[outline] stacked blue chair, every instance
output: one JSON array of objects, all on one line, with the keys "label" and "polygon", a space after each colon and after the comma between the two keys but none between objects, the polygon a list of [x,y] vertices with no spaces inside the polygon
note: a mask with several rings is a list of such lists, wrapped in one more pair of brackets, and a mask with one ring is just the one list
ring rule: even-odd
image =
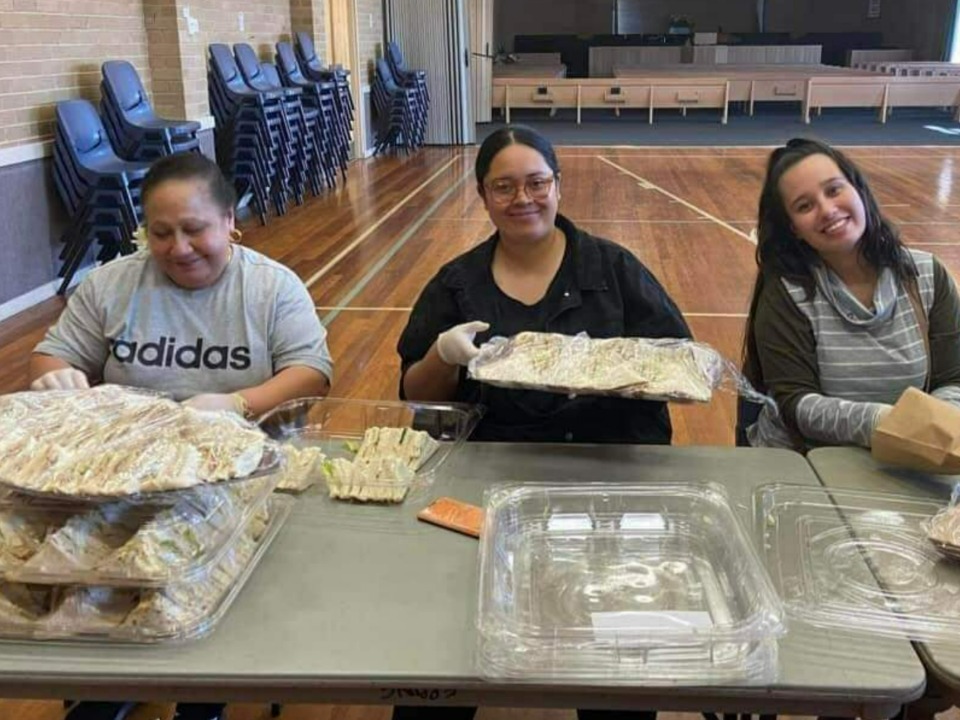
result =
[{"label": "stacked blue chair", "polygon": [[418,92],[418,99],[425,115],[429,112],[430,98],[426,77],[426,71],[417,69],[407,69],[400,49],[396,42],[390,40],[387,44],[386,59],[395,83],[403,88],[416,88]]},{"label": "stacked blue chair", "polygon": [[276,68],[268,63],[261,64],[254,49],[247,43],[234,44],[235,59],[248,86],[257,91],[282,93],[284,112],[282,130],[285,154],[291,162],[290,167],[291,187],[298,204],[301,204],[308,184],[314,196],[320,195],[323,176],[320,157],[313,130],[317,114],[313,110],[308,118],[302,102],[303,91],[298,88],[285,88],[280,81]]},{"label": "stacked blue chair", "polygon": [[[334,82],[337,90],[336,97],[338,119],[346,129],[344,135],[349,138],[352,128],[355,107],[350,88],[349,76],[350,72],[337,64],[326,68],[316,53],[312,39],[308,33],[302,32],[297,32],[295,37],[298,57],[302,71],[306,78],[318,82]],[[345,157],[349,157],[349,141],[342,151]]]},{"label": "stacked blue chair", "polygon": [[302,97],[305,108],[317,110],[316,129],[320,137],[320,144],[325,175],[332,172],[333,178],[328,177],[328,184],[335,182],[335,168],[339,167],[345,178],[350,142],[350,126],[340,114],[337,100],[338,94],[337,85],[333,80],[323,81],[310,80],[304,74],[291,44],[286,42],[277,42],[276,47],[276,66],[284,86],[302,89],[303,93]]},{"label": "stacked blue chair", "polygon": [[223,44],[211,44],[209,48],[210,62],[208,77],[208,89],[210,104],[216,123],[216,147],[218,163],[233,181],[239,192],[249,191],[255,208],[263,225],[267,222],[268,201],[272,201],[278,215],[284,214],[291,187],[291,170],[294,160],[285,141],[287,131],[283,91],[260,91],[250,88],[244,80],[229,47]]},{"label": "stacked blue chair", "polygon": [[114,60],[103,63],[101,68],[103,79],[101,83],[101,113],[112,144],[120,156],[129,160],[150,160],[178,152],[192,151],[201,152],[197,135],[200,128],[199,122],[167,120],[156,115],[136,70],[128,61]]},{"label": "stacked blue chair", "polygon": [[402,148],[406,153],[423,145],[426,128],[427,113],[421,102],[419,89],[412,87],[401,87],[394,80],[387,61],[382,58],[376,61],[376,76],[372,89],[372,94],[376,119],[375,129],[376,133],[375,153],[381,153],[392,147]]},{"label": "stacked blue chair", "polygon": [[111,145],[107,131],[94,106],[84,99],[59,102],[56,107],[56,131],[54,147],[54,183],[70,217],[68,228],[61,239],[65,244],[60,257],[64,262],[59,273],[62,281],[57,293],[63,295],[69,287],[74,275],[83,263],[95,239],[100,244],[99,261],[106,262],[121,254],[128,254],[137,250],[132,238],[141,221],[140,188],[149,168],[149,163],[127,161],[117,156]]}]

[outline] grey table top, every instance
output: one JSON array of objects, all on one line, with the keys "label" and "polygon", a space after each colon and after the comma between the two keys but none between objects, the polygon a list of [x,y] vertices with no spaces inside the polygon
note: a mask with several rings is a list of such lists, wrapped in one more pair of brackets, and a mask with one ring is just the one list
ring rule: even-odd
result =
[{"label": "grey table top", "polygon": [[[854,490],[866,490],[942,500],[946,504],[955,483],[960,482],[960,476],[934,475],[910,471],[881,464],[874,460],[868,451],[860,448],[822,448],[809,452],[808,460],[823,483],[827,488]],[[960,693],[960,641],[954,644],[940,643],[918,643],[917,648],[921,658],[928,670],[943,684]]]},{"label": "grey table top", "polygon": [[786,451],[725,448],[542,446],[470,443],[450,460],[434,488],[396,508],[335,504],[317,493],[302,497],[283,531],[218,629],[207,639],[172,646],[140,647],[48,645],[0,643],[0,693],[4,696],[149,699],[160,698],[301,702],[322,701],[374,703],[419,702],[553,707],[645,707],[666,710],[699,710],[888,717],[924,690],[924,671],[909,642],[873,637],[854,647],[829,633],[797,626],[781,641],[779,682],[768,687],[661,688],[548,686],[485,681],[476,675],[474,660],[478,541],[415,521],[415,512],[436,496],[448,495],[479,504],[485,487],[496,481],[714,481],[725,486],[744,522],[749,522],[753,487],[771,481],[817,484],[817,479],[803,457]]}]

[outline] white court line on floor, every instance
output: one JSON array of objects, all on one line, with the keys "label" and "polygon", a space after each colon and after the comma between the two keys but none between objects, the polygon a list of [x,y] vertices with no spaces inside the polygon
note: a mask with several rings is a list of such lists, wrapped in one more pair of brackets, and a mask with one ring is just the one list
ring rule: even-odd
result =
[{"label": "white court line on floor", "polygon": [[[427,208],[419,219],[407,228],[401,236],[350,290],[336,301],[336,307],[348,307],[352,302],[420,229],[425,224],[427,219],[447,201],[466,181],[470,176],[472,171],[468,170],[454,183],[449,185],[445,191]],[[326,326],[340,315],[340,310],[335,309],[323,316],[322,321]]]},{"label": "white court line on floor", "polygon": [[960,225],[960,219],[956,220],[948,221],[898,221],[894,224],[901,226],[947,226]]},{"label": "white court line on floor", "polygon": [[647,189],[652,189],[670,198],[696,212],[703,217],[708,219],[734,233],[755,245],[757,241],[752,235],[745,233],[729,224],[717,218],[689,202],[649,181],[627,169],[622,167],[602,156],[597,156],[597,159],[613,167],[623,173],[635,179],[643,187]]},{"label": "white court line on floor", "polygon": [[328,263],[303,282],[308,289],[312,286],[366,239],[415,196],[449,168],[460,158],[459,153],[443,165],[426,180],[404,197],[385,214],[342,250]]},{"label": "white court line on floor", "polygon": [[[577,223],[610,224],[704,224],[716,222],[713,218],[704,218],[694,219],[679,219],[675,220],[665,219],[648,220],[646,219],[591,219],[573,218]],[[753,225],[755,221],[751,220],[726,220],[721,222],[733,224]]]}]

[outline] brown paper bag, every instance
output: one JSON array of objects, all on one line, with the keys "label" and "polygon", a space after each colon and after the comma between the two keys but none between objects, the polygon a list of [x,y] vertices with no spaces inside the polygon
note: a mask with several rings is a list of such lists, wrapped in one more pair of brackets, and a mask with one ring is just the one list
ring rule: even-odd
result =
[{"label": "brown paper bag", "polygon": [[892,465],[929,473],[948,474],[960,473],[960,408],[933,397],[915,388],[908,388],[903,394],[892,409],[880,422],[873,432],[871,443],[872,456],[878,461]]}]

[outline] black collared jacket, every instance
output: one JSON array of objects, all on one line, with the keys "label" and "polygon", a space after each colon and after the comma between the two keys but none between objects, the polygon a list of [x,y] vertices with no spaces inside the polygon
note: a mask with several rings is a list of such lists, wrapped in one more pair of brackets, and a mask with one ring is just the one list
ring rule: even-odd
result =
[{"label": "black collared jacket", "polygon": [[[490,330],[477,336],[477,345],[494,336],[510,337],[524,330],[574,335],[583,332],[594,338],[619,337],[686,338],[692,336],[679,310],[652,273],[624,247],[581,231],[567,219],[558,214],[556,224],[567,236],[567,247],[563,262],[544,299],[530,309],[505,296],[493,280],[492,263],[498,234],[444,266],[421,293],[398,345],[403,373],[424,357],[440,333],[456,325],[475,320],[489,322]],[[463,368],[455,401],[484,404],[486,412],[472,439],[501,441],[670,444],[672,430],[665,403],[606,397],[578,396],[572,399],[560,394],[497,388],[468,380]],[[399,391],[403,398],[403,376]]]}]

